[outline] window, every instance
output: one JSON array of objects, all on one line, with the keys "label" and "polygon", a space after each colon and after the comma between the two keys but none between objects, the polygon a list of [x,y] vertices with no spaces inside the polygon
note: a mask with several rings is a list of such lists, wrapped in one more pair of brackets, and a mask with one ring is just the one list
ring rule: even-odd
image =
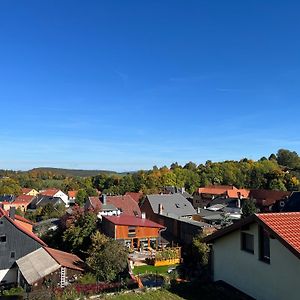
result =
[{"label": "window", "polygon": [[128,237],[135,237],[136,235],[136,227],[134,226],[129,226],[128,229]]},{"label": "window", "polygon": [[242,232],[241,235],[241,249],[250,253],[254,254],[254,236],[251,234],[247,234],[249,233]]},{"label": "window", "polygon": [[15,258],[15,251],[11,251],[13,252],[10,252],[10,259],[14,260]]},{"label": "window", "polygon": [[268,232],[262,227],[260,227],[259,230],[259,257],[261,261],[268,263],[270,263],[270,236]]},{"label": "window", "polygon": [[6,241],[6,235],[1,235],[0,238],[0,243],[5,243]]}]

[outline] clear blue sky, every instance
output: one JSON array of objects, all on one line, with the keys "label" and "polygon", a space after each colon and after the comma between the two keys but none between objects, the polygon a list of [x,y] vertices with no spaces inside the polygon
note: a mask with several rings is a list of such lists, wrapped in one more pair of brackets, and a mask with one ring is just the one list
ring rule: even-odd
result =
[{"label": "clear blue sky", "polygon": [[1,0],[0,5],[0,95],[1,111],[0,134],[0,168],[26,169],[41,166],[96,169],[131,170],[167,165],[175,161],[185,163],[191,160],[200,163],[209,159],[215,161],[247,157],[255,159],[284,148],[300,152],[300,124],[299,119],[300,97],[300,1],[242,1],[160,0],[54,1],[28,1]]}]

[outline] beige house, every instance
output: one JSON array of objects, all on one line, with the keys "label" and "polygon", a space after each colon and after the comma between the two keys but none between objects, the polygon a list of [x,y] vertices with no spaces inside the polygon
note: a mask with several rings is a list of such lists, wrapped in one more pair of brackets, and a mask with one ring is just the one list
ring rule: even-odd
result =
[{"label": "beige house", "polygon": [[22,195],[35,196],[37,196],[39,192],[37,190],[29,188],[22,188],[21,193],[22,191]]},{"label": "beige house", "polygon": [[212,245],[212,268],[214,281],[222,280],[254,298],[260,300],[279,300],[286,299],[293,300],[300,299],[300,287],[299,283],[300,267],[300,212],[292,213],[280,213],[256,214],[219,231],[207,237],[204,241]]}]

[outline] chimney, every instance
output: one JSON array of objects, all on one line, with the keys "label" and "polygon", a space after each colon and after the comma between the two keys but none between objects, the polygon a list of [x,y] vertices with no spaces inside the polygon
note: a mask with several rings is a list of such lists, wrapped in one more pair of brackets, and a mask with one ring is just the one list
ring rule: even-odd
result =
[{"label": "chimney", "polygon": [[102,204],[105,205],[107,204],[107,195],[106,194],[102,194]]},{"label": "chimney", "polygon": [[142,219],[146,219],[146,213],[144,212],[143,211],[141,215]]},{"label": "chimney", "polygon": [[185,191],[185,187],[182,187],[181,190],[182,195]]},{"label": "chimney", "polygon": [[16,208],[14,207],[10,207],[9,213],[9,217],[13,220],[15,220],[15,216]]},{"label": "chimney", "polygon": [[161,214],[162,214],[164,209],[162,204],[160,203],[159,202],[158,209],[158,213]]},{"label": "chimney", "polygon": [[241,208],[241,193],[239,192],[237,193],[238,197],[237,202],[237,207],[240,208]]}]

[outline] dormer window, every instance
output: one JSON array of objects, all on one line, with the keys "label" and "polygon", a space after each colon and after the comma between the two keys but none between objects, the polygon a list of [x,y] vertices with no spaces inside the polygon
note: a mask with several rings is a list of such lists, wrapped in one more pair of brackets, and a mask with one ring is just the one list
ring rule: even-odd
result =
[{"label": "dormer window", "polygon": [[180,208],[180,205],[177,203],[175,204],[176,208]]}]

